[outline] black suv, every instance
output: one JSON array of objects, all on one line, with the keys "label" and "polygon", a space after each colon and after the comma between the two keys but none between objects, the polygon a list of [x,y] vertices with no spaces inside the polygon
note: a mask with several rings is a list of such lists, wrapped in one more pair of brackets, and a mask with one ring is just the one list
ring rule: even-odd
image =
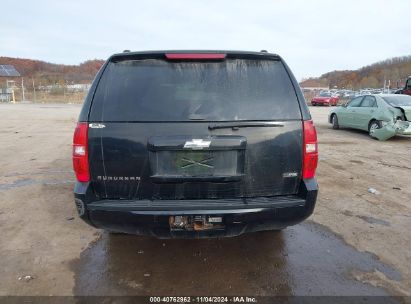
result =
[{"label": "black suv", "polygon": [[316,131],[302,93],[292,73],[280,56],[265,52],[219,51],[151,51],[147,52],[125,52],[111,56],[98,73],[85,100],[74,135],[73,146],[73,164],[77,179],[74,191],[76,204],[80,217],[91,225],[110,231],[166,237],[198,237],[233,236],[252,231],[279,230],[302,221],[312,213],[315,205],[318,187],[315,177],[318,156]]}]

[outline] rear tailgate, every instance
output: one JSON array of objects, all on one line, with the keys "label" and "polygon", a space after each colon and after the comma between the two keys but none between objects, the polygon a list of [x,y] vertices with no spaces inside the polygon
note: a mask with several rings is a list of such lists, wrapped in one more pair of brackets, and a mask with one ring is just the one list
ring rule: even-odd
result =
[{"label": "rear tailgate", "polygon": [[[208,131],[208,123],[158,123],[154,124],[134,123],[107,123],[105,129],[89,129],[91,175],[95,191],[103,198],[144,199],[178,199],[248,197],[293,194],[297,192],[301,168],[301,122],[284,122],[284,126],[280,128],[260,127],[241,129],[235,132],[228,130]],[[211,142],[210,146],[201,150],[184,148],[185,143],[199,139]],[[162,145],[165,138],[174,140],[175,145]],[[216,146],[223,141],[224,146]]]},{"label": "rear tailgate", "polygon": [[164,57],[159,59],[114,60],[108,64],[95,94],[90,115],[89,142],[89,154],[92,185],[97,196],[104,199],[209,199],[285,195],[297,193],[302,168],[302,120],[298,102],[288,74],[280,60],[263,60],[236,58],[227,58],[215,60],[168,60]]}]

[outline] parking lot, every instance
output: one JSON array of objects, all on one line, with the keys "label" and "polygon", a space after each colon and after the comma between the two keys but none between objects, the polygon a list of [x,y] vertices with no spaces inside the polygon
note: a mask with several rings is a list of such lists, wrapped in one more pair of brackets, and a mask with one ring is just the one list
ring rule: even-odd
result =
[{"label": "parking lot", "polygon": [[206,295],[405,295],[411,295],[411,139],[396,137],[384,142],[373,140],[366,133],[353,130],[332,130],[327,121],[328,107],[310,107],[318,132],[320,156],[317,174],[320,192],[314,214],[308,221],[280,232],[265,232],[227,239],[189,240],[163,240],[125,235],[110,235],[86,225],[77,217],[72,194],[74,179],[71,167],[71,140],[80,105],[20,104],[0,104],[0,139],[0,268],[2,272],[0,282],[0,295]]}]

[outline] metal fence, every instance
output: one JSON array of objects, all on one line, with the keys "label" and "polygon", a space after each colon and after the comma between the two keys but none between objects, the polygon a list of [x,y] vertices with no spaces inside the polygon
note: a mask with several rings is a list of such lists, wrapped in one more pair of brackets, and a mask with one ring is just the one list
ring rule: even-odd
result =
[{"label": "metal fence", "polygon": [[23,86],[14,86],[10,88],[0,88],[0,102],[23,102],[46,103],[81,103],[84,99],[90,87],[90,84],[69,84],[67,85],[58,85],[36,86],[29,87]]}]

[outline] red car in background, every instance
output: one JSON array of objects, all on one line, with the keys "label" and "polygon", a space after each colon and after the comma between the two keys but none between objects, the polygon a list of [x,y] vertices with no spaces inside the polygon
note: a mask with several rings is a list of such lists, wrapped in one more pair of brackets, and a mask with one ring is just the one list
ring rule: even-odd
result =
[{"label": "red car in background", "polygon": [[314,97],[311,101],[311,105],[314,106],[319,105],[332,106],[336,106],[338,102],[339,98],[338,96],[334,96],[332,93],[326,92],[321,92],[318,96]]}]

